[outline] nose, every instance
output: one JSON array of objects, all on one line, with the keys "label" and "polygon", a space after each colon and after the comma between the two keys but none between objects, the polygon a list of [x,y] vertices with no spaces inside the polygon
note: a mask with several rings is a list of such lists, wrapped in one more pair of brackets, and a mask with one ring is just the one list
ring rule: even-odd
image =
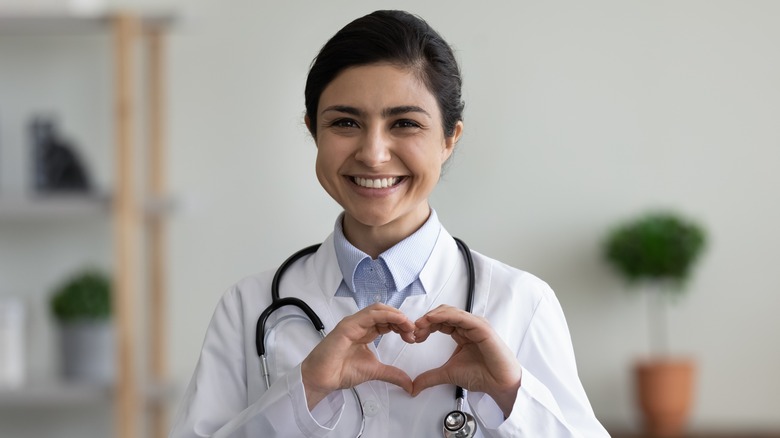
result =
[{"label": "nose", "polygon": [[354,158],[369,167],[376,167],[391,160],[390,144],[391,144],[387,134],[381,128],[377,127],[372,129],[367,129],[361,139]]}]

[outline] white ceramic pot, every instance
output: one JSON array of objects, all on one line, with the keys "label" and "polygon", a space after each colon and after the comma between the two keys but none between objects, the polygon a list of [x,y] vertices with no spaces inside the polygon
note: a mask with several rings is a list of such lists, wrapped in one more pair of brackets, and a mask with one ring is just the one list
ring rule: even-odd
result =
[{"label": "white ceramic pot", "polygon": [[65,380],[88,383],[105,384],[111,384],[115,381],[116,367],[116,346],[113,326],[110,320],[83,320],[60,323],[60,340],[62,373]]}]

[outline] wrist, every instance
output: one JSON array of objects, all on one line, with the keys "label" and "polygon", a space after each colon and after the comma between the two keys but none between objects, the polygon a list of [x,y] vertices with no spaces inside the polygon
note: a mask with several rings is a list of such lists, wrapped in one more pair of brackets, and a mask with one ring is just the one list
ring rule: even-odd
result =
[{"label": "wrist", "polygon": [[522,370],[521,368],[519,376],[514,384],[504,386],[494,394],[490,394],[490,395],[501,410],[505,419],[509,417],[512,411],[517,398],[517,395],[522,383]]},{"label": "wrist", "polygon": [[301,365],[301,375],[307,404],[309,411],[313,410],[319,403],[329,395],[331,391],[317,385],[310,372],[307,372],[307,363],[305,360]]}]

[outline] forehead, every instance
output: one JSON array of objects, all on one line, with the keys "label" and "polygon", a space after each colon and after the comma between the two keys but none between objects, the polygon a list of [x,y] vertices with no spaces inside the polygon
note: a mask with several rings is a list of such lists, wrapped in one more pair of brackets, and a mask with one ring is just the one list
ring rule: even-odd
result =
[{"label": "forehead", "polygon": [[336,105],[354,106],[365,110],[384,109],[396,106],[416,105],[426,110],[432,115],[438,112],[438,105],[435,97],[420,78],[418,73],[411,68],[382,63],[347,68],[338,75],[325,87],[320,98],[318,112],[329,106]]}]

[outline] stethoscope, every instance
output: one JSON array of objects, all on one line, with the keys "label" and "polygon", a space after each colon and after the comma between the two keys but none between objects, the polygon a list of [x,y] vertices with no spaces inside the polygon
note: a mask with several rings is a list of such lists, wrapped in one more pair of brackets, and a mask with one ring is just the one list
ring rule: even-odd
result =
[{"label": "stethoscope", "polygon": [[[279,285],[281,278],[291,265],[304,256],[314,253],[319,249],[320,244],[316,244],[300,250],[283,262],[274,275],[271,286],[272,302],[259,316],[256,328],[256,349],[261,361],[262,374],[266,385],[266,389],[270,389],[270,376],[265,355],[265,331],[266,321],[273,312],[283,307],[290,305],[297,307],[304,312],[322,338],[326,336],[324,325],[319,317],[303,300],[292,297],[279,298]],[[456,407],[445,416],[443,422],[443,432],[445,438],[470,438],[475,435],[477,428],[476,421],[472,415],[463,411],[466,392],[462,387],[458,386],[455,393]],[[456,243],[463,254],[468,268],[468,292],[465,310],[471,313],[475,291],[475,270],[472,256],[469,248],[462,240],[455,238]],[[361,423],[359,431],[356,437],[361,437],[365,426],[365,414],[362,406],[362,402],[355,388],[351,388],[361,414]]]}]

